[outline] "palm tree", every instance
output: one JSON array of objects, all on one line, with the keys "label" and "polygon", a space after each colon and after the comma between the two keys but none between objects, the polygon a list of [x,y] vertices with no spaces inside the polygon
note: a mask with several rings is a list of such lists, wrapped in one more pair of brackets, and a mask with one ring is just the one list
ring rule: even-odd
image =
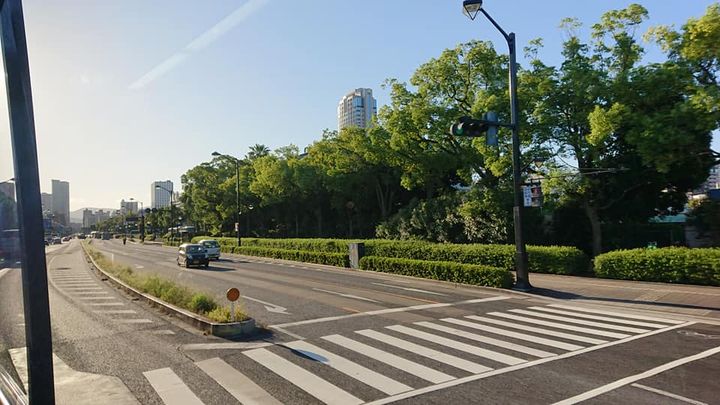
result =
[{"label": "palm tree", "polygon": [[262,144],[255,144],[249,148],[249,151],[247,155],[247,159],[252,160],[268,155],[270,153],[270,149],[266,146]]}]

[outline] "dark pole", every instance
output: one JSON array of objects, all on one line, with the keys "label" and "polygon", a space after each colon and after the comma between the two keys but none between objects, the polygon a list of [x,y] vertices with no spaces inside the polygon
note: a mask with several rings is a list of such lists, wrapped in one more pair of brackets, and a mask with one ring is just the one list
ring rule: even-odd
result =
[{"label": "dark pole", "polygon": [[174,237],[175,233],[174,230],[175,226],[174,219],[174,213],[173,194],[175,194],[171,191],[169,191],[170,195],[170,221],[171,229],[170,227],[171,233],[171,239],[174,243]]},{"label": "dark pole", "polygon": [[239,172],[240,162],[238,158],[233,158],[235,162],[236,168],[236,225],[237,239],[238,247],[241,246],[240,220],[240,191]]},{"label": "dark pole", "polygon": [[486,17],[500,32],[506,40],[509,48],[509,87],[511,106],[512,150],[514,201],[513,211],[515,244],[516,248],[515,258],[516,272],[516,282],[514,289],[522,291],[528,291],[532,289],[529,278],[528,260],[523,231],[523,202],[521,168],[521,158],[519,128],[519,114],[518,109],[517,86],[516,42],[514,33],[506,33],[483,8],[479,9]]},{"label": "dark pole", "polygon": [[28,376],[28,396],[30,404],[55,404],[52,352],[52,337],[49,306],[47,272],[43,239],[44,235],[40,193],[37,151],[28,57],[22,8],[19,0],[5,0],[0,7],[3,52],[14,165],[21,250],[22,279]]}]

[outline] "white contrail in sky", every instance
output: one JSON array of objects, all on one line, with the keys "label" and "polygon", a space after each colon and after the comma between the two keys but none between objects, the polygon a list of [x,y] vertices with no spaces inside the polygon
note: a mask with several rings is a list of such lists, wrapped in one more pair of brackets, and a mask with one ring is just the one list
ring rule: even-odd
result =
[{"label": "white contrail in sky", "polygon": [[194,39],[183,48],[153,68],[138,79],[128,87],[132,90],[139,90],[178,66],[189,57],[193,53],[206,48],[265,5],[270,0],[249,0],[211,28]]}]

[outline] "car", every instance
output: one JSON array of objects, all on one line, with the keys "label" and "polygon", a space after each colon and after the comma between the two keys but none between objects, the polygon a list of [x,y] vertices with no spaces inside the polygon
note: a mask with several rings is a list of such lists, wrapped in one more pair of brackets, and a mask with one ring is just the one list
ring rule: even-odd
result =
[{"label": "car", "polygon": [[200,244],[185,243],[179,246],[177,257],[177,264],[180,266],[184,266],[188,269],[191,265],[204,266],[205,268],[209,267],[209,260],[207,252],[204,246]]},{"label": "car", "polygon": [[61,242],[68,242],[72,239],[68,236],[64,236],[66,237],[62,237]]},{"label": "car", "polygon": [[62,242],[61,238],[56,236],[57,237],[53,237],[51,241],[51,244],[55,245],[56,244],[61,244]]},{"label": "car", "polygon": [[44,241],[45,246],[49,246],[50,244],[50,243],[46,238]]},{"label": "car", "polygon": [[220,260],[220,245],[217,240],[211,239],[204,239],[197,242],[206,248],[207,253],[210,260]]}]

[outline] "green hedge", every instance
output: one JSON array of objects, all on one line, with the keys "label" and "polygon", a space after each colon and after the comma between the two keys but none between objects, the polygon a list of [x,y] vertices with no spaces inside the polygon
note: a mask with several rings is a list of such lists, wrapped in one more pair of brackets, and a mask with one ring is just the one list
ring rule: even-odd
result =
[{"label": "green hedge", "polygon": [[[336,239],[291,238],[285,239],[261,238],[242,238],[242,246],[255,247],[290,250],[336,253],[348,253],[348,244],[352,240]],[[221,237],[216,238],[205,236],[197,236],[192,239],[193,244],[203,239],[215,239],[223,246],[237,246],[237,238]]]},{"label": "green hedge", "polygon": [[[444,261],[497,267],[510,270],[514,268],[515,247],[511,245],[451,244],[439,244],[415,241],[403,241],[371,240],[366,242],[366,255],[371,256],[376,256],[402,258],[433,261]],[[540,273],[565,274],[580,274],[588,271],[589,265],[589,258],[581,251],[573,247],[561,246],[527,246],[528,251],[530,271]]]},{"label": "green hedge", "polygon": [[360,261],[360,267],[364,270],[368,270],[391,273],[452,282],[485,286],[501,288],[510,288],[513,284],[513,276],[507,269],[481,265],[474,265],[443,261],[431,261],[371,256],[365,256]]},{"label": "green hedge", "polygon": [[694,249],[678,247],[670,247],[657,249],[640,249],[613,251],[595,257],[595,273],[598,277],[631,280],[707,285],[720,286],[720,248]]},{"label": "green hedge", "polygon": [[340,267],[349,267],[349,259],[347,254],[337,253],[316,252],[281,249],[276,249],[247,246],[242,246],[233,248],[234,253],[252,256],[268,257],[273,258],[296,261],[329,265]]}]

